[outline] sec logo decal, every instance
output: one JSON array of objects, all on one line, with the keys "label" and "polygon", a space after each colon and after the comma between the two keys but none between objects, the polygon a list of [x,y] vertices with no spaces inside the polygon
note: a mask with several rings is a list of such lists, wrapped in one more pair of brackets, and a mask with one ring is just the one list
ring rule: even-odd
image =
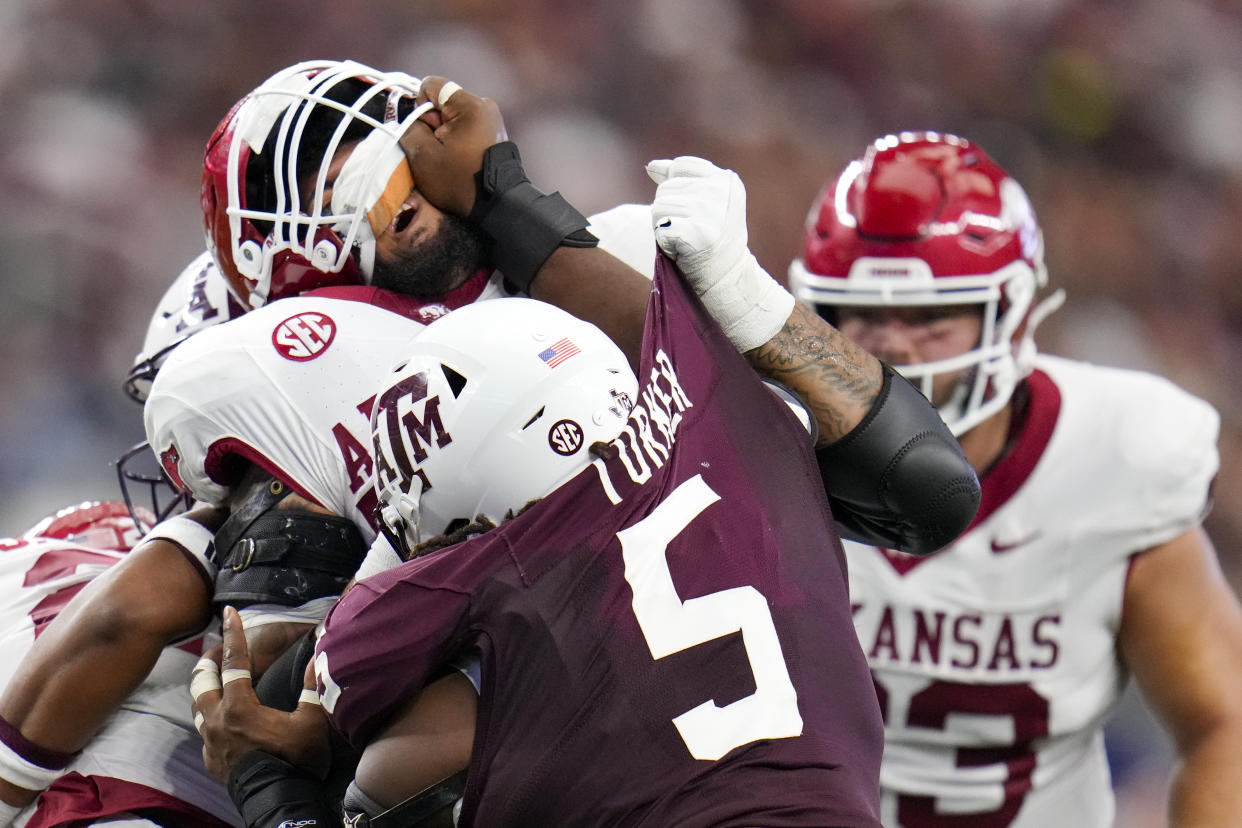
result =
[{"label": "sec logo decal", "polygon": [[325,314],[314,312],[303,312],[288,318],[277,325],[272,334],[272,344],[281,356],[292,361],[305,361],[313,359],[325,352],[334,339],[337,327],[334,321]]},{"label": "sec logo decal", "polygon": [[584,437],[581,427],[574,421],[566,419],[557,422],[550,429],[548,435],[548,442],[553,451],[562,456],[569,456],[575,453],[582,445]]}]

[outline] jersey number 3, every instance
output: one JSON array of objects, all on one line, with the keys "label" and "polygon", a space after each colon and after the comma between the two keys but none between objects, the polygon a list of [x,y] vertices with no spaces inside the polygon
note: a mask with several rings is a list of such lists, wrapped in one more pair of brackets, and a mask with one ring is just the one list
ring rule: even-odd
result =
[{"label": "jersey number 3", "polygon": [[633,611],[653,657],[657,660],[740,630],[757,689],[750,695],[720,708],[712,699],[672,719],[693,758],[715,761],[736,747],[763,739],[786,738],[801,735],[803,723],[797,707],[797,698],[766,599],[754,586],[741,586],[681,601],[673,582],[666,555],[669,544],[707,508],[721,499],[698,474],[680,485],[646,517],[617,534],[622,546],[625,576],[633,591]]}]

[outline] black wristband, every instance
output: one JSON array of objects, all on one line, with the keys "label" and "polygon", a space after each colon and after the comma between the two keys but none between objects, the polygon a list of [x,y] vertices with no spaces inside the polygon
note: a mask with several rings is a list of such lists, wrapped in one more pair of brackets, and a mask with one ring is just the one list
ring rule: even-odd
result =
[{"label": "black wristband", "polygon": [[587,220],[558,193],[545,194],[533,186],[526,175],[516,145],[507,141],[489,147],[484,154],[483,167],[476,177],[476,200],[469,218],[480,226],[493,242],[493,262],[512,289],[527,293],[534,276],[557,247],[595,247],[599,240],[587,230]]},{"label": "black wristband", "polygon": [[307,828],[335,826],[341,823],[339,806],[324,800],[324,784],[276,756],[260,751],[255,751],[244,756],[231,770],[227,789],[247,828],[272,828],[284,824],[298,824]]}]

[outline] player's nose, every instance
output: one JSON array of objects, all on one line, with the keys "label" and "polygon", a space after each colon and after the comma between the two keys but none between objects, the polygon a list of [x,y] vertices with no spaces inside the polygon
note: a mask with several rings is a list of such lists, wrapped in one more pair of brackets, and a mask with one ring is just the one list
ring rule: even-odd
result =
[{"label": "player's nose", "polygon": [[876,314],[868,316],[865,320],[855,320],[849,324],[843,324],[842,331],[872,355],[890,364],[900,365],[917,362],[917,353],[910,325],[899,317],[891,314]]}]

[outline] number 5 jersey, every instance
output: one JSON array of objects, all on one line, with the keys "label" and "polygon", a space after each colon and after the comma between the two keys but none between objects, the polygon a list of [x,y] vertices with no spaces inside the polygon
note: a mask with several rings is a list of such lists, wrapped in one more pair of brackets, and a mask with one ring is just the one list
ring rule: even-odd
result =
[{"label": "number 5 jersey", "polygon": [[480,536],[360,581],[329,614],[316,656],[321,700],[338,728],[360,748],[404,701],[456,660],[476,654],[482,666],[478,723],[460,825],[803,826],[876,826],[881,727],[875,694],[851,624],[844,566],[806,430],[735,351],[668,263],[660,260],[648,312],[637,398],[626,427],[601,459],[516,518]]}]

